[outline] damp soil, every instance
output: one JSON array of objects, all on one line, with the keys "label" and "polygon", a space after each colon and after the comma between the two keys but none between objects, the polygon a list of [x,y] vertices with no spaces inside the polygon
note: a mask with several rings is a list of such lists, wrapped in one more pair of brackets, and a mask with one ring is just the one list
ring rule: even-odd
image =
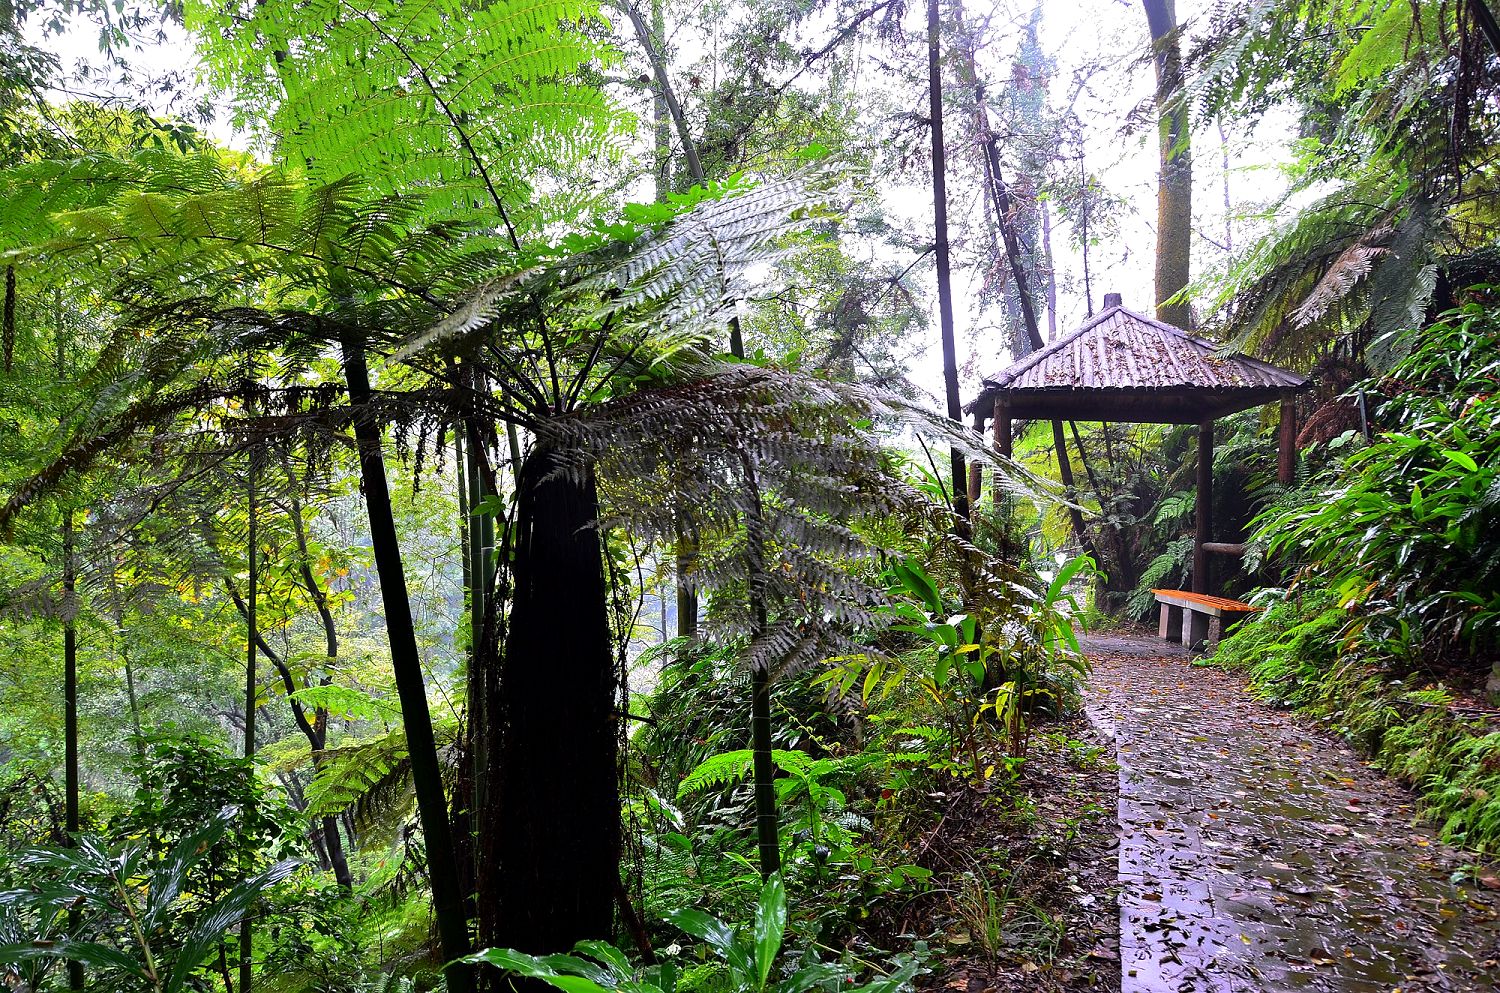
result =
[{"label": "damp soil", "polygon": [[905,857],[933,871],[930,890],[887,916],[874,930],[927,939],[931,950],[930,971],[917,981],[920,989],[977,991],[1116,991],[1120,990],[1116,856],[1117,777],[1110,738],[1095,729],[1085,714],[1035,728],[1026,762],[1012,780],[998,773],[983,789],[956,783],[929,796]]},{"label": "damp soil", "polygon": [[1094,667],[1087,707],[1096,724],[1114,736],[1118,768],[1118,898],[1123,991],[1407,991],[1500,989],[1500,880],[1493,865],[1477,865],[1474,856],[1449,848],[1418,820],[1415,797],[1309,722],[1254,701],[1240,676],[1194,666],[1178,650],[1150,637],[1093,638],[1086,647]]}]

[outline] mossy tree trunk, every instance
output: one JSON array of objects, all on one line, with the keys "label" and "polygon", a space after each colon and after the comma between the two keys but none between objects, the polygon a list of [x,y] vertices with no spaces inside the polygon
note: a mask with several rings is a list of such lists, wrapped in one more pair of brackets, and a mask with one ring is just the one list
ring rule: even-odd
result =
[{"label": "mossy tree trunk", "polygon": [[1192,169],[1189,140],[1189,121],[1174,0],[1142,0],[1152,38],[1159,134],[1158,222],[1155,267],[1156,316],[1160,320],[1185,329],[1191,326],[1190,308],[1184,303],[1163,303],[1188,285],[1191,269],[1192,207]]}]

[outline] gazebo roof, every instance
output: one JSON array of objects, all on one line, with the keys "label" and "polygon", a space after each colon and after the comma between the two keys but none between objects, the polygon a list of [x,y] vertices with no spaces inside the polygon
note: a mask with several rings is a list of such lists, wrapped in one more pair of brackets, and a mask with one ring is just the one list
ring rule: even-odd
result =
[{"label": "gazebo roof", "polygon": [[1173,423],[1199,423],[1275,400],[1309,387],[1305,377],[1247,356],[1220,354],[1223,346],[1124,308],[1118,294],[1108,294],[1105,309],[1075,331],[983,380],[982,393],[964,408],[987,419],[997,397],[1006,403],[1010,418]]}]

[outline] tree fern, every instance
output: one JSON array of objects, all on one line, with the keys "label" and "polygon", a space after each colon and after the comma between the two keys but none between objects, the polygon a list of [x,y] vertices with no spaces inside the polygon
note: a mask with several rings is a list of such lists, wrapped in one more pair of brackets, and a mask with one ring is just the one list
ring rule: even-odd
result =
[{"label": "tree fern", "polygon": [[[309,814],[314,817],[349,812],[353,814],[355,826],[371,840],[378,842],[393,837],[397,826],[409,816],[413,807],[410,779],[410,764],[404,729],[398,727],[392,731],[323,751],[314,777],[306,792]],[[450,762],[455,758],[453,751],[458,739],[458,727],[455,721],[436,721],[433,731]]]},{"label": "tree fern", "polygon": [[586,77],[613,57],[599,40],[602,17],[592,0],[493,0],[477,4],[451,0],[259,0],[231,4],[189,3],[187,19],[202,40],[214,82],[235,96],[240,123],[255,125],[269,109],[264,134],[291,165],[323,184],[358,176],[381,192],[421,196],[432,215],[450,219],[472,216],[477,207],[522,237],[563,212],[563,204],[577,207],[578,191],[587,189],[570,167],[620,137],[623,116]]},{"label": "tree fern", "polygon": [[[1463,4],[1436,0],[1408,3],[1263,1],[1220,5],[1215,28],[1196,53],[1202,109],[1216,119],[1259,112],[1282,100],[1301,104],[1306,138],[1289,197],[1276,206],[1291,217],[1258,242],[1224,274],[1215,303],[1224,305],[1229,346],[1310,366],[1333,338],[1352,337],[1357,351],[1376,341],[1400,344],[1390,332],[1418,324],[1432,297],[1440,265],[1478,244],[1476,220],[1494,215],[1495,79],[1486,66],[1487,52]],[[1399,353],[1376,347],[1368,357],[1380,366],[1401,358]],[[1317,199],[1292,211],[1293,203],[1315,192]]]}]

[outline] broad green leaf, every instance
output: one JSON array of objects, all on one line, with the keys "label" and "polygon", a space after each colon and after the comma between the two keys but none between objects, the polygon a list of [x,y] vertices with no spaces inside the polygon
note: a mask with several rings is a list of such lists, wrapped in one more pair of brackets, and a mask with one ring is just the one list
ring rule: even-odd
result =
[{"label": "broad green leaf", "polygon": [[1464,452],[1455,450],[1445,450],[1441,452],[1443,457],[1471,472],[1477,471],[1479,467],[1477,462],[1471,456]]},{"label": "broad green leaf", "polygon": [[756,972],[761,990],[765,987],[781,945],[787,920],[787,903],[785,890],[780,874],[776,872],[768,878],[764,885],[755,911],[754,929]]},{"label": "broad green leaf", "polygon": [[621,950],[606,942],[595,940],[584,940],[575,944],[575,951],[607,964],[615,974],[617,979],[622,981],[630,976],[633,971],[627,956]]},{"label": "broad green leaf", "polygon": [[15,964],[32,959],[45,958],[70,959],[96,970],[113,972],[118,971],[143,981],[149,981],[148,975],[134,957],[110,946],[93,942],[76,941],[65,938],[59,938],[44,944],[18,944],[0,945],[0,964]]},{"label": "broad green leaf", "polygon": [[737,938],[732,928],[715,918],[694,909],[682,909],[669,912],[664,916],[667,920],[689,934],[707,943],[726,963],[741,981],[751,981],[755,973],[748,950]]},{"label": "broad green leaf", "polygon": [[1086,555],[1079,555],[1069,560],[1063,567],[1049,585],[1046,601],[1048,605],[1055,603],[1063,591],[1072,580],[1081,570],[1094,568],[1093,559]]}]

